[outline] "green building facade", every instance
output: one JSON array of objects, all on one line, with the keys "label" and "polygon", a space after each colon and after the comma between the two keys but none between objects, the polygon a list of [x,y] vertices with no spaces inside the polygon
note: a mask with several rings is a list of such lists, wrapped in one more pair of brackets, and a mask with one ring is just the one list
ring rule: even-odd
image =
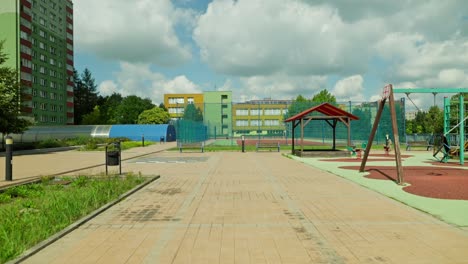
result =
[{"label": "green building facade", "polygon": [[228,137],[232,136],[232,91],[205,91],[203,94],[203,99],[204,105],[203,112],[204,120],[208,130],[208,137],[211,138],[224,137]]},{"label": "green building facade", "polygon": [[36,125],[61,125],[74,123],[73,82],[73,4],[71,0],[1,0],[0,5],[0,40],[4,41],[4,51],[9,57],[7,66],[14,68],[19,72],[22,114],[32,119]]}]

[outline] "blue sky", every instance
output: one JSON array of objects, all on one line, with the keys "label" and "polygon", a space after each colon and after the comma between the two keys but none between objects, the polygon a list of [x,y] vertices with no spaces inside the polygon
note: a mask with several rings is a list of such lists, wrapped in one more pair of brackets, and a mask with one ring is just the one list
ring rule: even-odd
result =
[{"label": "blue sky", "polygon": [[[133,94],[152,99],[155,104],[162,102],[164,93],[195,93],[214,90],[232,90],[235,101],[272,97],[276,99],[293,99],[299,94],[309,98],[322,89],[326,89],[336,96],[338,101],[376,101],[385,83],[392,83],[396,87],[468,87],[468,6],[464,0],[435,1],[377,0],[350,1],[346,0],[327,1],[322,0],[135,0],[74,0],[75,66],[81,73],[86,66],[92,72],[102,95],[118,92],[125,96]],[[412,99],[420,108],[427,109],[432,103],[432,95],[412,94]],[[438,104],[442,101],[443,95],[438,95]]]}]

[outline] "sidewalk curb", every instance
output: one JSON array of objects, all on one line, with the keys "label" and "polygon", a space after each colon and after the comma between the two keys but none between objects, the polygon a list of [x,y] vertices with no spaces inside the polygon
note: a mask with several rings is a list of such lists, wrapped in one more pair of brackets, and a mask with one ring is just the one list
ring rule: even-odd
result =
[{"label": "sidewalk curb", "polygon": [[141,184],[121,195],[115,200],[106,204],[87,215],[78,220],[59,232],[29,249],[15,259],[5,262],[8,264],[20,263],[32,256],[56,241],[78,228],[87,222],[100,214],[134,193],[138,191],[151,183],[156,180],[160,178],[160,174],[156,176],[153,176]]}]

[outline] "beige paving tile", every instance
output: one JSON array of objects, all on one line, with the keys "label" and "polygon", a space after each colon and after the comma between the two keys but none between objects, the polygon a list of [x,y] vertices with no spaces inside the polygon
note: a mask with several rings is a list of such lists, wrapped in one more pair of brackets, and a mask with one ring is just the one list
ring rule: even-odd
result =
[{"label": "beige paving tile", "polygon": [[207,162],[170,164],[131,163],[125,164],[126,169],[138,171],[144,174],[161,174],[161,178],[112,208],[31,258],[28,263],[47,263],[51,260],[57,262],[78,258],[86,263],[306,263],[464,263],[468,256],[468,232],[443,223],[432,217],[335,176],[283,157],[276,153],[176,153],[164,152],[151,157],[207,157]]}]

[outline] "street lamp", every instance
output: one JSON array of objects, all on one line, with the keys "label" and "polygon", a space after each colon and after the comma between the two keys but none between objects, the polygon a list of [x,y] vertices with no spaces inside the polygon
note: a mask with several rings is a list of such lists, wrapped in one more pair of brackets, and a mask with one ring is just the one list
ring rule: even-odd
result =
[{"label": "street lamp", "polygon": [[6,157],[5,162],[6,160],[5,169],[5,180],[8,181],[12,181],[12,152],[13,138],[10,136],[6,136],[5,139],[5,147]]}]

